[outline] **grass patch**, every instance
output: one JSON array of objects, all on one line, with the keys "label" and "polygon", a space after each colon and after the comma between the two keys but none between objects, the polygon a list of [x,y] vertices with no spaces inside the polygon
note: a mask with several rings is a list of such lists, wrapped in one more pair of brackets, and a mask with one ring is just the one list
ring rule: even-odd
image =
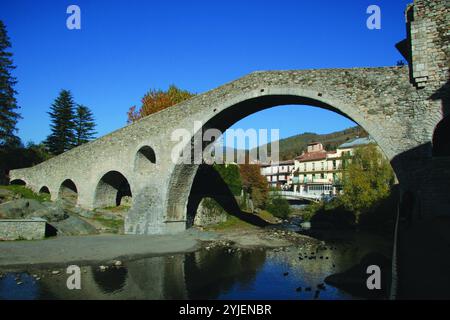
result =
[{"label": "grass patch", "polygon": [[92,219],[96,221],[101,223],[104,226],[117,232],[119,232],[123,230],[124,226],[124,220],[122,219],[116,219],[118,220],[112,219],[107,219],[100,216],[96,214]]},{"label": "grass patch", "polygon": [[112,206],[96,209],[93,211],[102,211],[117,212],[121,212],[126,211],[130,209],[130,206],[126,205],[120,205],[118,206]]},{"label": "grass patch", "polygon": [[241,220],[234,216],[227,214],[227,219],[226,221],[206,228],[208,230],[213,230],[218,231],[222,230],[235,229],[245,229],[252,228],[253,226],[245,221]]},{"label": "grass patch", "polygon": [[257,215],[258,216],[266,221],[270,223],[277,223],[278,221],[276,217],[272,214],[269,212],[265,210],[261,210]]},{"label": "grass patch", "polygon": [[39,194],[34,192],[30,189],[24,186],[18,185],[9,185],[7,186],[0,186],[0,189],[3,189],[11,191],[16,194],[18,194],[23,198],[36,200],[40,202],[50,201],[50,194]]},{"label": "grass patch", "polygon": [[[227,220],[224,222],[209,226],[204,229],[214,231],[229,230],[237,230],[257,228],[255,226],[236,217],[227,213]],[[277,223],[277,219],[269,212],[265,210],[261,210],[258,214],[256,214],[249,212],[243,211],[243,213],[250,215],[254,215],[259,217],[264,220],[270,223]]]}]

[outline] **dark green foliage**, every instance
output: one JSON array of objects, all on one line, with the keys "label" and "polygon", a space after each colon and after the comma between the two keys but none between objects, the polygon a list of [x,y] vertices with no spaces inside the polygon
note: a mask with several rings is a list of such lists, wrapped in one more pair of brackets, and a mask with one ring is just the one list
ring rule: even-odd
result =
[{"label": "dark green foliage", "polygon": [[360,227],[366,229],[379,232],[391,232],[397,212],[398,205],[399,199],[399,186],[395,184],[392,188],[389,196],[383,199],[379,200],[376,204],[361,215],[359,223]]},{"label": "dark green foliage", "polygon": [[338,197],[332,201],[324,203],[321,203],[315,206],[315,211],[312,216],[310,216],[309,220],[313,229],[320,229],[324,228],[329,229],[347,229],[355,227],[355,217],[354,213],[344,207]]},{"label": "dark green foliage", "polygon": [[291,213],[291,209],[288,201],[285,199],[278,196],[273,196],[270,200],[266,208],[270,213],[276,217],[283,219],[286,219],[289,215]]},{"label": "dark green foliage", "polygon": [[76,146],[83,144],[93,139],[96,133],[95,128],[95,124],[92,112],[89,108],[83,105],[78,105],[76,109],[75,117],[74,121],[75,125],[75,136]]},{"label": "dark green foliage", "polygon": [[17,130],[16,125],[20,116],[16,111],[18,108],[15,96],[17,92],[14,90],[14,86],[17,82],[15,77],[13,77],[11,73],[15,68],[12,59],[12,54],[6,50],[11,47],[4,23],[0,19],[0,146],[17,147],[20,145],[20,139],[15,134]]},{"label": "dark green foliage", "polygon": [[0,184],[8,184],[9,182],[7,178],[7,175],[10,170],[15,169],[33,166],[50,158],[51,156],[43,144],[37,144],[29,143],[26,148],[22,146],[16,147],[6,147],[0,148]]},{"label": "dark green foliage", "polygon": [[74,102],[70,91],[66,90],[62,90],[58,97],[52,105],[51,110],[48,114],[51,116],[51,132],[46,141],[46,145],[51,153],[57,155],[62,153],[72,148],[76,144],[74,131],[75,127],[75,123],[74,121],[75,117]]},{"label": "dark green foliage", "polygon": [[225,165],[219,164],[215,164],[213,167],[220,175],[229,188],[233,195],[238,196],[241,194],[242,186],[241,178],[240,173],[239,167],[237,165],[229,164]]}]

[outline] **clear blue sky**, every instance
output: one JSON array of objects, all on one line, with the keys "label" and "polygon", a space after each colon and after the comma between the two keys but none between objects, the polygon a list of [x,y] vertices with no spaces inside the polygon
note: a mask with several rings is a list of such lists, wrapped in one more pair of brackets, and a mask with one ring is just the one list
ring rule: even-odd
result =
[{"label": "clear blue sky", "polygon": [[[127,1],[33,0],[1,0],[0,5],[0,19],[5,22],[13,45],[12,50],[17,68],[14,73],[18,80],[17,96],[23,118],[19,123],[19,135],[25,143],[30,140],[39,142],[49,134],[49,119],[47,113],[51,104],[62,88],[71,90],[77,102],[90,106],[97,120],[99,136],[126,125],[126,110],[133,105],[138,105],[143,94],[150,88],[167,88],[171,83],[194,92],[200,93],[257,70],[292,69],[394,65],[401,57],[393,45],[405,37],[404,9],[410,1],[406,0],[307,0],[241,0]],[[288,106],[261,112],[242,120],[238,125],[244,128],[280,128],[282,137],[308,131],[323,133],[342,129],[352,125],[347,119],[321,109]],[[71,3],[81,7],[81,30],[67,30],[66,25],[66,9]],[[366,9],[371,3],[381,7],[381,30],[366,29]]]}]

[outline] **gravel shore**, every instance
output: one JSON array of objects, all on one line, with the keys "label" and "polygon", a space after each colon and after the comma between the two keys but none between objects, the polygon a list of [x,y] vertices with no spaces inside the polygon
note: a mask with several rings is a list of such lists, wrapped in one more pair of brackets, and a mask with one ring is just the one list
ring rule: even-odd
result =
[{"label": "gravel shore", "polygon": [[110,263],[116,260],[130,260],[139,258],[196,251],[204,244],[214,242],[227,242],[236,247],[279,247],[288,246],[299,241],[304,242],[312,242],[316,240],[303,236],[256,228],[242,230],[233,230],[217,232],[191,229],[181,233],[172,235],[148,235],[144,236],[126,235],[98,235],[76,236],[60,236],[46,240],[26,241],[0,241],[0,270],[11,270],[24,269],[32,267],[66,266],[70,264],[81,264]]}]

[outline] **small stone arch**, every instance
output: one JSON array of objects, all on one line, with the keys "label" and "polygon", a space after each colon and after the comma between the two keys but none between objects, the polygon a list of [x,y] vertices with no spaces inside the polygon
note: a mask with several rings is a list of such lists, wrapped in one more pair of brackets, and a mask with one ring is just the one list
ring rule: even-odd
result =
[{"label": "small stone arch", "polygon": [[136,154],[135,161],[135,171],[140,173],[149,171],[150,170],[152,165],[156,164],[156,155],[154,151],[154,149],[147,145],[145,145],[140,148]]},{"label": "small stone arch", "polygon": [[70,179],[65,179],[61,184],[58,194],[58,199],[63,200],[68,203],[74,205],[76,205],[78,200],[78,190],[74,182]]},{"label": "small stone arch", "polygon": [[50,194],[50,191],[48,187],[46,186],[42,186],[39,190],[39,194]]},{"label": "small stone arch", "polygon": [[117,206],[121,205],[124,197],[132,197],[131,188],[127,178],[121,173],[117,171],[110,171],[105,174],[101,178],[98,183],[95,191],[94,202],[94,208],[100,208]]},{"label": "small stone arch", "polygon": [[450,156],[450,116],[445,116],[436,126],[433,135],[433,156],[438,157],[446,156]]},{"label": "small stone arch", "polygon": [[24,180],[20,179],[15,179],[11,181],[10,180],[10,185],[17,185],[26,186],[26,182]]}]

